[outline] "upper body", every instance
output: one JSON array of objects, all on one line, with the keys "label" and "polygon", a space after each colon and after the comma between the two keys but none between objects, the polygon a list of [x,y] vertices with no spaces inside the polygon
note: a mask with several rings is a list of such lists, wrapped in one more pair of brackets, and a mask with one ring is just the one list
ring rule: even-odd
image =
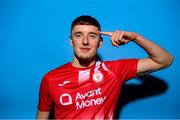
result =
[{"label": "upper body", "polygon": [[51,111],[54,107],[55,111],[55,118],[62,119],[89,119],[87,118],[96,119],[114,119],[114,112],[122,84],[131,78],[136,77],[138,59],[122,59],[124,60],[106,61],[102,62],[98,61],[92,66],[85,68],[79,68],[72,66],[71,62],[64,65],[46,74],[42,81],[42,84],[40,90],[40,94],[39,111]]},{"label": "upper body", "polygon": [[[139,75],[143,75],[152,72],[165,68],[171,65],[173,58],[170,54],[159,46],[152,42],[146,39],[140,35],[134,32],[121,31],[109,32],[101,32],[100,25],[97,20],[89,16],[80,16],[73,21],[71,29],[70,38],[70,44],[73,48],[74,52],[73,61],[50,72],[44,77],[41,84],[40,93],[40,97],[37,115],[37,118],[48,118],[50,110],[54,107],[55,109],[56,118],[85,118],[94,119],[98,118],[105,119],[113,119],[113,115],[117,100],[119,96],[122,84],[126,81],[130,79]],[[98,62],[96,58],[97,51],[102,45],[102,39],[101,34],[110,36],[111,41],[113,46],[119,46],[123,44],[127,44],[129,42],[134,42],[145,50],[149,56],[147,58],[135,59],[128,59],[112,61]]]}]

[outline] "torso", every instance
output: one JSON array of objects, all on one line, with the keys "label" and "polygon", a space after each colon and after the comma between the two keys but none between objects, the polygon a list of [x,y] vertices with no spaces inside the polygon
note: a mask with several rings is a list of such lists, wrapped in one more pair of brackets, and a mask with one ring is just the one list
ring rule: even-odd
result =
[{"label": "torso", "polygon": [[51,77],[49,77],[49,84],[50,88],[49,89],[54,102],[55,102],[55,114],[56,118],[61,118],[65,119],[72,118],[76,119],[76,118],[80,119],[83,118],[104,119],[113,119],[114,111],[116,104],[120,91],[121,86],[122,84],[118,78],[106,67],[104,63],[98,62],[93,66],[89,68],[83,69],[82,69],[75,68],[69,63],[59,69],[60,70],[57,69],[53,72]]}]

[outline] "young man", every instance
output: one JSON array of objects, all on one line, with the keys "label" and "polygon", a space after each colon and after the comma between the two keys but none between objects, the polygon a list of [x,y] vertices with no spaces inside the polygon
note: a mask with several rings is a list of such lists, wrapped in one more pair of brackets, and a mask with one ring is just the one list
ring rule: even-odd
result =
[{"label": "young man", "polygon": [[[134,77],[148,73],[165,68],[171,65],[173,58],[169,53],[154,43],[144,38],[138,34],[134,32],[121,31],[109,32],[101,32],[100,25],[96,19],[90,16],[80,16],[73,21],[71,27],[70,40],[70,44],[74,50],[74,54],[73,61],[55,69],[46,74],[43,79],[41,84],[39,102],[38,106],[37,119],[41,118],[48,119],[50,111],[53,109],[55,110],[55,118],[58,119],[113,119],[114,115],[114,112],[123,83],[130,79]],[[145,50],[149,56],[148,58],[138,59],[126,59],[110,61],[97,61],[96,57],[97,51],[102,45],[102,39],[101,34],[110,36],[111,40],[113,46],[119,46],[123,44],[127,44],[129,42],[134,42]]]}]

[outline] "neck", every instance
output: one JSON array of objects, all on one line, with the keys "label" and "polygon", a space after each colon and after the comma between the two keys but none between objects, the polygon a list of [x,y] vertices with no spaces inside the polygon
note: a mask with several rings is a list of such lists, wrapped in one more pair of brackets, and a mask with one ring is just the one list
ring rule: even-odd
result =
[{"label": "neck", "polygon": [[72,63],[72,64],[74,67],[83,68],[90,67],[95,64],[96,60],[96,58],[93,59],[88,61],[86,60],[87,61],[83,60],[80,60],[78,59],[74,56]]}]

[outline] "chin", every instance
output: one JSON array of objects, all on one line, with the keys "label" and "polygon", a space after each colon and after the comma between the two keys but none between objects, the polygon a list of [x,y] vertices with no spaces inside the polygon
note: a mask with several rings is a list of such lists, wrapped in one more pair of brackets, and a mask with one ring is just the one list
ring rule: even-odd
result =
[{"label": "chin", "polygon": [[86,63],[87,62],[91,62],[94,58],[95,60],[95,56],[79,56],[79,60],[82,62]]},{"label": "chin", "polygon": [[80,56],[79,59],[85,61],[86,60],[88,61],[93,58],[89,56]]},{"label": "chin", "polygon": [[89,53],[88,53],[74,52],[74,54],[78,60],[84,63],[86,63],[94,60],[96,56],[95,54]]}]

